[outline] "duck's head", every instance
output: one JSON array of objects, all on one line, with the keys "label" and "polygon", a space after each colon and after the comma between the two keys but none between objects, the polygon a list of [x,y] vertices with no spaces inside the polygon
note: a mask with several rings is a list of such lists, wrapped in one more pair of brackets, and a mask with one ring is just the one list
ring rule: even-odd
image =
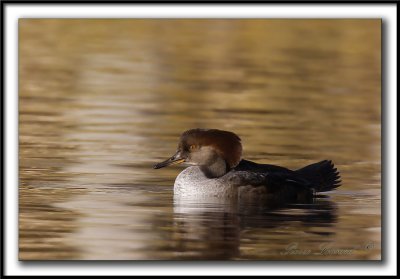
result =
[{"label": "duck's head", "polygon": [[186,131],[181,135],[176,153],[168,159],[155,165],[154,168],[157,169],[171,165],[185,163],[189,165],[195,165],[199,166],[206,176],[211,178],[220,177],[239,164],[242,154],[242,147],[240,138],[232,132],[214,129],[192,129]]}]

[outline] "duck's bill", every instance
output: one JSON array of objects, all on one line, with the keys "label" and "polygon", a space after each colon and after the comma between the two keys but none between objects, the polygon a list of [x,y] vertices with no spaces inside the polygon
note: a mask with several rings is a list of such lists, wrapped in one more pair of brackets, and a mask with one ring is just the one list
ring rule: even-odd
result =
[{"label": "duck's bill", "polygon": [[154,169],[159,169],[168,166],[179,164],[184,162],[185,160],[185,158],[180,157],[179,154],[175,154],[175,155],[168,159],[153,166]]}]

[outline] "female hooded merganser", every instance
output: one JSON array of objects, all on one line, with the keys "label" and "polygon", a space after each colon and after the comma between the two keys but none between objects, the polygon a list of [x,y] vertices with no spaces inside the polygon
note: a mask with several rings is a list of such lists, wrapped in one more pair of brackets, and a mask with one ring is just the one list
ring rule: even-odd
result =
[{"label": "female hooded merganser", "polygon": [[289,202],[311,201],[315,192],[323,192],[332,190],[340,186],[340,177],[339,173],[331,161],[325,160],[294,171],[280,166],[261,164],[242,159],[242,150],[241,139],[232,132],[214,129],[190,129],[181,135],[176,153],[168,159],[155,165],[155,169],[182,163],[192,165],[181,172],[176,179],[174,185],[174,194],[183,196],[205,198],[209,197],[226,198],[232,197],[247,198],[264,198]]}]

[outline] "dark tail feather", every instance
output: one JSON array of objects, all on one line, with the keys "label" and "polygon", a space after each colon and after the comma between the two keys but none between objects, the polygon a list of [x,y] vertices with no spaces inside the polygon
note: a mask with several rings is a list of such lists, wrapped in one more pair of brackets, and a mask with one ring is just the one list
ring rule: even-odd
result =
[{"label": "dark tail feather", "polygon": [[314,187],[316,192],[321,192],[330,191],[340,186],[341,181],[339,172],[334,166],[332,161],[325,160],[320,162],[309,165],[296,171],[303,178],[310,182]]}]

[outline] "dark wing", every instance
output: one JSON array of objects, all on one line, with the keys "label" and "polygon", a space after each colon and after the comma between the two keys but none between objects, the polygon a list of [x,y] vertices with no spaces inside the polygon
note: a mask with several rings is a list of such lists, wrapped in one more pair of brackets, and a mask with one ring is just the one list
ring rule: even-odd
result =
[{"label": "dark wing", "polygon": [[240,162],[234,169],[237,171],[249,171],[259,173],[292,173],[294,172],[286,168],[278,166],[265,164],[260,164],[250,161],[242,159]]},{"label": "dark wing", "polygon": [[238,166],[233,170],[241,172],[241,185],[247,185],[255,187],[265,187],[265,195],[272,200],[284,202],[308,202],[313,199],[314,190],[312,184],[300,176],[296,172],[283,167],[273,165],[259,164],[246,160],[242,160]]},{"label": "dark wing", "polygon": [[260,164],[246,160],[241,160],[238,166],[233,169],[236,171],[247,171],[253,173],[262,174],[265,178],[268,185],[277,187],[282,186],[287,184],[295,186],[304,187],[312,187],[312,184],[302,177],[299,173],[283,167],[274,165],[264,164]]},{"label": "dark wing", "polygon": [[242,160],[236,168],[235,166],[235,170],[240,171],[247,171],[267,175],[269,185],[289,185],[303,187],[307,187],[318,192],[323,192],[333,190],[341,185],[340,174],[331,161],[326,160],[312,164],[295,171],[282,167],[273,165],[263,164],[259,164],[246,160]]}]

